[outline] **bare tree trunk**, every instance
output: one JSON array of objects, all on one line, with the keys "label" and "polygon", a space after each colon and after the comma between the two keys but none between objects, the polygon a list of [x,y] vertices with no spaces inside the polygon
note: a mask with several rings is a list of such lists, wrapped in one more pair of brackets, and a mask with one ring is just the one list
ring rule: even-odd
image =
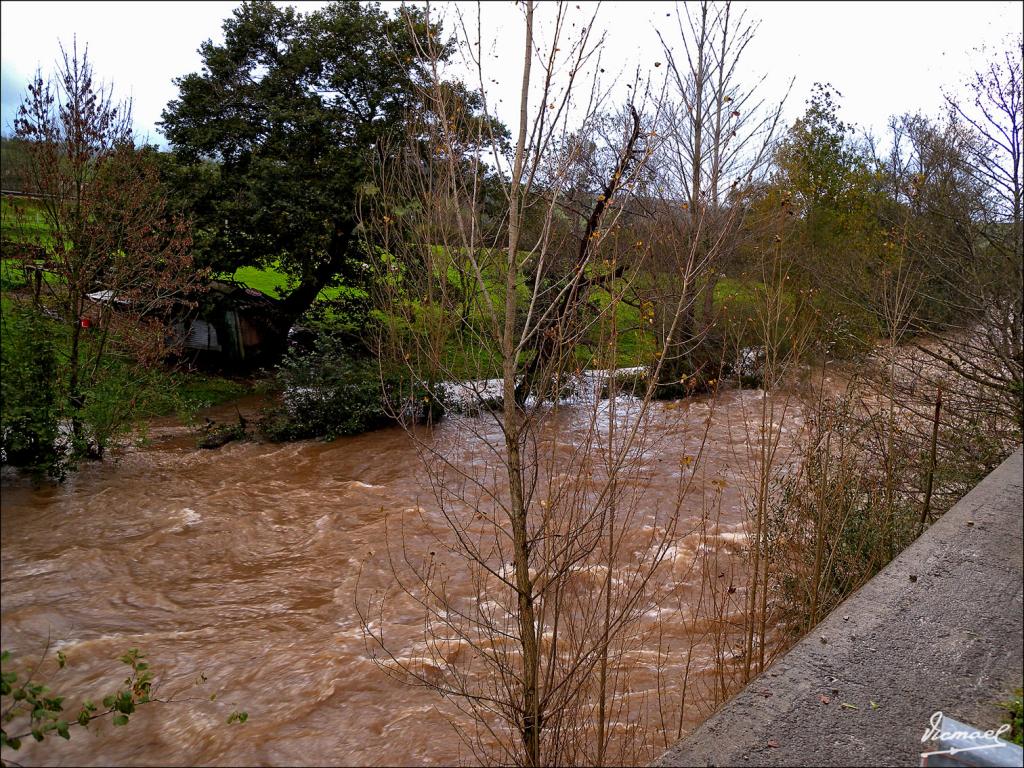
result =
[{"label": "bare tree trunk", "polygon": [[940,422],[940,418],[942,403],[942,391],[941,384],[937,390],[934,415],[925,493],[918,533],[920,537],[930,516],[931,502],[936,464],[937,445]]},{"label": "bare tree trunk", "polygon": [[502,343],[504,432],[510,495],[510,513],[513,538],[513,563],[517,596],[519,630],[523,668],[521,713],[522,717],[522,738],[527,764],[534,767],[540,764],[540,745],[543,716],[540,705],[538,685],[540,662],[532,580],[529,573],[530,547],[527,528],[527,506],[523,483],[524,469],[521,451],[521,416],[516,398],[517,357],[515,347],[517,259],[521,225],[520,202],[529,115],[528,100],[533,47],[534,3],[527,0],[523,71],[519,114],[520,122],[509,194],[509,224],[504,325]]}]

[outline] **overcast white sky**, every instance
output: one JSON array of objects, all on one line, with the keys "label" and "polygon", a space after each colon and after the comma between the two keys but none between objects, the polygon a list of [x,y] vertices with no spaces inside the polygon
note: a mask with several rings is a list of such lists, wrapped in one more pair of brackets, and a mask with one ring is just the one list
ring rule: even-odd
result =
[{"label": "overcast white sky", "polygon": [[[762,23],[745,57],[750,76],[768,75],[764,90],[769,99],[779,97],[791,78],[797,78],[785,113],[790,120],[800,114],[814,81],[831,82],[842,94],[843,119],[881,133],[890,115],[910,111],[937,114],[942,104],[942,88],[953,89],[985,61],[978,47],[1000,48],[1008,36],[1024,28],[1024,4],[1017,2],[757,2],[735,4]],[[136,131],[157,143],[164,143],[155,126],[164,105],[177,94],[171,79],[201,68],[197,48],[205,38],[221,39],[220,26],[237,2],[37,2],[4,0],[0,5],[0,83],[2,87],[2,126],[6,136],[28,79],[39,65],[48,73],[59,54],[58,41],[87,43],[97,76],[114,84],[117,95],[133,97]],[[626,1],[601,4],[597,23],[607,33],[601,64],[611,72],[650,68],[663,57],[654,26],[669,24],[674,3]],[[485,37],[489,30],[494,42],[492,102],[510,126],[515,84],[521,76],[522,12],[508,1],[483,5]],[[570,7],[575,19],[589,18],[595,4],[581,0]],[[296,6],[310,8],[322,3],[295,2]],[[541,18],[551,15],[551,8],[541,5]]]}]

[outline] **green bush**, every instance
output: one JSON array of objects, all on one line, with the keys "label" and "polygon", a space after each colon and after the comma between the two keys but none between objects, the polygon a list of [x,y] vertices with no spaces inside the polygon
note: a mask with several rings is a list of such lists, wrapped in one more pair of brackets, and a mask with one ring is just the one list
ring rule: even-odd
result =
[{"label": "green bush", "polygon": [[357,356],[345,342],[335,335],[321,334],[309,350],[293,349],[286,354],[275,374],[276,384],[281,393],[280,403],[264,411],[260,426],[263,435],[274,442],[322,437],[328,439],[365,432],[394,422],[396,418],[422,421],[439,419],[443,412],[442,404],[422,387],[403,384],[397,375],[382,373],[377,361]]},{"label": "green bush", "polygon": [[[245,384],[215,377],[177,372],[159,366],[143,365],[124,354],[108,353],[96,361],[94,356],[81,381],[82,405],[77,411],[69,405],[66,389],[70,338],[66,325],[50,319],[37,309],[14,300],[4,299],[2,317],[2,371],[0,393],[0,442],[2,462],[23,470],[37,481],[47,478],[59,480],[75,469],[76,462],[83,458],[101,458],[118,439],[135,432],[146,418],[174,413],[188,422],[197,409],[240,396],[247,390]],[[99,341],[86,334],[81,340],[81,349],[89,353]],[[72,434],[69,415],[76,414],[80,427],[77,439]]]},{"label": "green bush", "polygon": [[45,320],[38,314],[28,309],[16,307],[4,313],[0,343],[0,368],[0,450],[2,461],[25,470],[37,480],[47,477],[58,479],[65,473],[64,452],[58,442],[60,409],[57,388],[57,365],[52,335]]},{"label": "green bush", "polygon": [[1019,745],[1024,746],[1024,698],[1022,698],[1022,693],[1019,689],[1013,698],[1001,704],[1002,707],[1007,710],[1006,722],[1010,724],[1010,731],[1006,736],[1006,740]]}]

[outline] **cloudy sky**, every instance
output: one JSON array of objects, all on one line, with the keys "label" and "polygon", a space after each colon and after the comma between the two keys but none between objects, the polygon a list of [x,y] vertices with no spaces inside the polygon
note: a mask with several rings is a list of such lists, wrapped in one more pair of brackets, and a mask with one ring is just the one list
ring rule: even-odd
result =
[{"label": "cloudy sky", "polygon": [[[862,2],[759,2],[735,4],[752,19],[761,19],[757,35],[744,57],[747,77],[766,75],[763,91],[769,100],[781,97],[792,78],[796,78],[786,111],[789,120],[800,114],[814,81],[831,82],[842,94],[843,118],[881,134],[890,115],[914,110],[935,115],[941,107],[943,89],[954,89],[986,59],[979,49],[999,50],[1009,35],[1024,27],[1024,4],[1017,2],[866,3]],[[98,77],[114,85],[117,96],[133,98],[136,130],[154,143],[164,143],[155,125],[165,104],[177,94],[172,79],[201,68],[197,48],[204,39],[221,40],[220,24],[237,4],[231,2],[22,2],[1,1],[0,84],[2,88],[2,127],[6,136],[29,77],[38,66],[48,73],[59,54],[58,42],[87,44]],[[606,35],[601,52],[603,65],[610,72],[632,73],[638,66],[655,72],[654,64],[664,59],[656,30],[673,24],[674,4],[655,2],[606,2],[598,8],[597,25]],[[512,125],[515,82],[519,79],[522,12],[509,1],[482,5],[484,34],[492,44],[487,78],[500,116]],[[582,22],[592,15],[596,4],[582,1],[570,5],[572,16]],[[551,16],[551,7],[541,4],[540,19]],[[459,6],[468,14],[475,14],[474,3]],[[297,2],[298,7],[312,8],[322,4]]]}]

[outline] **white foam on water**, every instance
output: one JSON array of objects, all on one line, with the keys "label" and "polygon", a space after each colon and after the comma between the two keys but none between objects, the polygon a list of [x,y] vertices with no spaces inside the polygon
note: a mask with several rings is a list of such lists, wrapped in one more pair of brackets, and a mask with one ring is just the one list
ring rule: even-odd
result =
[{"label": "white foam on water", "polygon": [[740,546],[745,546],[748,539],[748,534],[744,532],[724,532],[718,534],[718,538],[723,542]]},{"label": "white foam on water", "polygon": [[183,520],[185,527],[191,527],[200,523],[203,519],[201,514],[186,506],[182,511],[184,513]]},{"label": "white foam on water", "polygon": [[172,524],[167,530],[169,532],[180,532],[198,525],[202,522],[203,518],[201,514],[195,510],[189,507],[185,507],[171,514],[170,517]]},{"label": "white foam on water", "polygon": [[351,489],[356,489],[356,488],[368,490],[376,490],[383,489],[385,486],[371,484],[356,480],[347,482],[347,486]]}]

